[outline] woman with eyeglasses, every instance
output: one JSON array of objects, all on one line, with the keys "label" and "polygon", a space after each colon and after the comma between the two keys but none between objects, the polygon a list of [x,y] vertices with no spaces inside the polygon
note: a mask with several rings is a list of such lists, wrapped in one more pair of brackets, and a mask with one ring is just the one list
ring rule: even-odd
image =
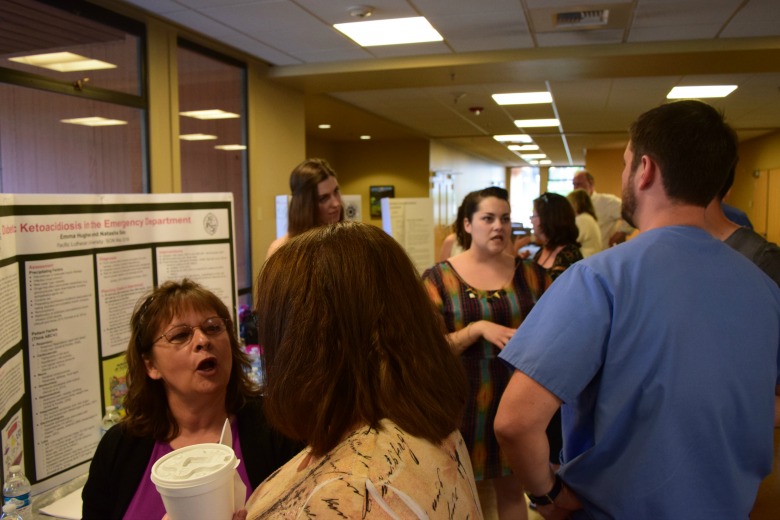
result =
[{"label": "woman with eyeglasses", "polygon": [[577,240],[579,232],[576,224],[574,210],[566,197],[555,193],[546,192],[532,202],[534,210],[531,221],[536,242],[542,246],[532,259],[549,272],[550,277],[554,280],[564,272],[567,267],[584,258]]},{"label": "woman with eyeglasses", "polygon": [[232,444],[240,463],[238,471],[247,489],[247,497],[269,475],[300,450],[300,445],[283,437],[266,423],[259,389],[252,384],[247,374],[249,361],[239,345],[229,311],[219,297],[193,281],[186,279],[180,282],[166,282],[139,301],[131,318],[131,335],[126,355],[128,391],[124,401],[125,417],[119,424],[111,428],[100,441],[90,467],[89,476],[82,493],[84,520],[162,518],[165,512],[162,500],[150,478],[152,465],[161,457],[174,450],[195,444],[218,442],[226,419],[230,420],[233,437]]},{"label": "woman with eyeglasses", "polygon": [[470,247],[465,251],[433,266],[423,274],[423,282],[430,298],[442,317],[451,349],[460,358],[468,377],[471,391],[460,430],[468,448],[478,488],[489,496],[494,490],[499,519],[521,519],[527,517],[526,502],[519,479],[512,475],[507,460],[501,454],[493,429],[493,423],[501,395],[511,375],[498,355],[527,315],[550,282],[544,271],[531,261],[524,261],[507,250],[512,241],[510,211],[507,192],[504,188],[490,187],[476,192],[465,200],[462,215],[462,225],[470,240]]}]

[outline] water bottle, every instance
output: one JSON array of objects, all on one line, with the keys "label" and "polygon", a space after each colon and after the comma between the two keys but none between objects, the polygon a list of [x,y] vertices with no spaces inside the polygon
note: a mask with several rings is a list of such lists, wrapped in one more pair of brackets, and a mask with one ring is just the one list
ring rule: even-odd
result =
[{"label": "water bottle", "polygon": [[115,406],[110,405],[106,407],[106,412],[101,421],[100,430],[101,438],[111,427],[119,422],[121,418],[119,414],[116,410]]},{"label": "water bottle", "polygon": [[[4,503],[4,507],[10,503],[15,504],[15,514],[24,520],[31,517],[30,498],[31,486],[29,481],[25,476],[21,466],[17,465],[11,465],[3,487]],[[14,519],[14,516],[9,517]]]},{"label": "water bottle", "polygon": [[22,516],[17,513],[17,507],[14,502],[10,502],[3,505],[2,510],[2,515],[0,515],[0,519],[13,520],[24,520]]}]

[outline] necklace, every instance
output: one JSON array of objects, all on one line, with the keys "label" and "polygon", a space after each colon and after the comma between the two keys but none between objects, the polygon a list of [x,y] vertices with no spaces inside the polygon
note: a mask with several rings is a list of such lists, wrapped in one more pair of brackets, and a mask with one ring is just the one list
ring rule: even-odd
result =
[{"label": "necklace", "polygon": [[538,264],[543,267],[544,267],[545,263],[552,257],[554,260],[554,255],[557,255],[557,253],[561,248],[561,246],[551,250],[544,249],[547,253],[544,257],[540,257]]}]

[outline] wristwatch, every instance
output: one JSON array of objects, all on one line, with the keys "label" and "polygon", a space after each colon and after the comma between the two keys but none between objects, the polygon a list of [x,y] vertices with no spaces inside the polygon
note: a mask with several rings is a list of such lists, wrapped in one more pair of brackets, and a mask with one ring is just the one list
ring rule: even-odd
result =
[{"label": "wristwatch", "polygon": [[555,480],[552,489],[547,494],[538,496],[527,493],[527,495],[531,503],[537,506],[551,505],[563,488],[563,482],[557,473],[555,475]]}]

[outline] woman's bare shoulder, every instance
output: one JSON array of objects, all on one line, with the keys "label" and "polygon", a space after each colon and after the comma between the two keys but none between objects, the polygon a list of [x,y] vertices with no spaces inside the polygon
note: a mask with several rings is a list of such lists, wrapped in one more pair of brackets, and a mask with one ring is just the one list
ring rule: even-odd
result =
[{"label": "woman's bare shoulder", "polygon": [[269,247],[266,255],[266,259],[270,257],[275,251],[289,240],[288,234],[286,234],[281,237],[273,241]]}]

